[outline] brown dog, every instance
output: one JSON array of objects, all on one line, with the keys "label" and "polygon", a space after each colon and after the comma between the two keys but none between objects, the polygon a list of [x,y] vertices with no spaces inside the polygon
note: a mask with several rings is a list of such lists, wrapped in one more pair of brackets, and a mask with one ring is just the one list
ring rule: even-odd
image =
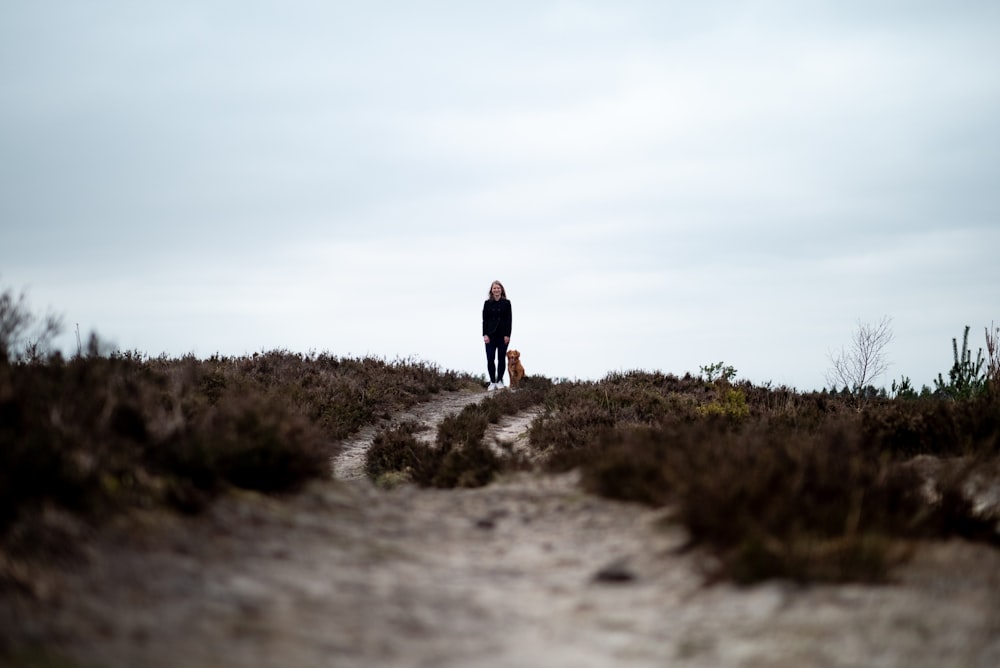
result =
[{"label": "brown dog", "polygon": [[520,354],[518,350],[511,349],[506,353],[507,361],[507,367],[511,389],[515,389],[525,375],[525,371],[520,361]]}]

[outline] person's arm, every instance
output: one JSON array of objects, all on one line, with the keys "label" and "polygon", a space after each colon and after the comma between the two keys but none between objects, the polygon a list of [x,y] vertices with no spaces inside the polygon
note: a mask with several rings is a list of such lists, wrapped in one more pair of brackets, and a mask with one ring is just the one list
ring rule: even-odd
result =
[{"label": "person's arm", "polygon": [[484,302],[482,313],[482,327],[483,339],[484,343],[489,343],[489,337],[486,332],[487,320],[487,308],[488,302]]},{"label": "person's arm", "polygon": [[504,329],[504,343],[509,345],[512,331],[512,310],[510,301],[506,299],[505,304],[506,327]]}]

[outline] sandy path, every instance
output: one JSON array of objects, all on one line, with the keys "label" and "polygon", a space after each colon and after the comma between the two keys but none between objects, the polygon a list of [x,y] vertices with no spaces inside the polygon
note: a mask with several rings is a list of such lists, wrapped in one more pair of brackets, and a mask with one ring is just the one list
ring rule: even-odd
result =
[{"label": "sandy path", "polygon": [[[677,553],[684,531],[664,525],[664,513],[581,494],[574,477],[519,474],[474,490],[376,489],[364,479],[320,482],[292,498],[276,499],[248,494],[222,500],[199,519],[158,518],[162,525],[140,527],[134,522],[107,533],[94,545],[88,566],[55,577],[45,606],[10,600],[0,604],[0,625],[16,621],[21,639],[32,639],[87,666],[334,666],[521,667],[530,666],[842,667],[849,666],[993,668],[1000,664],[1000,551],[956,542],[923,547],[893,586],[794,587],[776,582],[748,589],[701,585],[698,553]],[[503,421],[487,436],[517,442],[530,420],[525,414]],[[440,416],[442,406],[421,409]]]},{"label": "sandy path", "polygon": [[531,459],[532,455],[528,434],[528,430],[536,417],[542,414],[543,409],[540,405],[523,411],[515,415],[501,417],[498,423],[489,425],[483,441],[499,449],[507,449]]},{"label": "sandy path", "polygon": [[390,420],[367,426],[342,442],[342,451],[332,462],[333,475],[340,480],[361,479],[365,477],[364,468],[365,453],[378,432],[407,421],[412,421],[424,425],[427,429],[418,435],[429,439],[434,439],[436,426],[447,416],[461,411],[466,405],[480,401],[488,395],[483,391],[470,390],[466,391],[443,392],[431,401],[417,405],[408,410],[395,414]]}]

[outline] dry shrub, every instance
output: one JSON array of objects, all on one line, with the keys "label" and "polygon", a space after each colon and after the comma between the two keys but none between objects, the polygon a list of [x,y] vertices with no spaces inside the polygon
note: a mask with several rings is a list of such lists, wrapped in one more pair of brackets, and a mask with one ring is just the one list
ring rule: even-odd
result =
[{"label": "dry shrub", "polygon": [[50,502],[69,508],[92,511],[123,498],[129,503],[142,502],[151,491],[146,484],[141,457],[150,438],[144,401],[149,389],[158,387],[156,375],[119,360],[76,360],[65,363],[58,359],[47,365],[0,365],[0,509],[0,533],[24,509]]},{"label": "dry shrub", "polygon": [[583,468],[587,489],[608,496],[655,505],[675,504],[677,518],[688,528],[693,543],[711,548],[719,560],[714,575],[748,583],[776,576],[798,580],[882,581],[905,551],[900,548],[905,540],[956,534],[982,538],[984,526],[954,494],[938,505],[930,505],[922,491],[923,480],[911,470],[864,448],[856,424],[838,424],[821,433],[796,432],[762,422],[740,430],[707,423],[669,428],[645,428],[619,432],[615,441],[606,438],[605,452]]},{"label": "dry shrub", "polygon": [[297,489],[306,480],[322,478],[329,473],[329,446],[321,431],[289,405],[283,396],[224,394],[151,451],[151,459],[159,464],[165,475],[188,482],[199,490],[214,492],[228,485],[265,492],[281,492]]},{"label": "dry shrub", "polygon": [[388,361],[371,357],[359,359],[335,357],[327,354],[305,355],[280,351],[275,351],[241,358],[213,358],[203,363],[228,382],[253,386],[257,390],[279,388],[334,440],[343,439],[364,425],[425,400],[438,392],[473,387],[476,380],[469,375],[443,370],[435,365],[414,360]]},{"label": "dry shrub", "polygon": [[803,580],[881,580],[888,573],[889,553],[878,554],[879,538],[889,533],[911,534],[919,527],[911,526],[923,506],[919,479],[891,467],[880,458],[863,451],[850,425],[833,425],[821,434],[776,430],[765,422],[743,431],[718,433],[708,430],[694,430],[678,438],[666,461],[675,482],[680,517],[696,541],[712,546],[719,556],[725,575],[740,581],[753,581],[770,577],[785,577]]},{"label": "dry shrub", "polygon": [[658,415],[633,408],[658,404],[648,394],[675,391],[676,386],[657,376],[634,374],[595,384],[564,385],[550,395],[547,413],[531,430],[532,446],[546,455],[550,469],[580,468],[586,488],[602,495],[654,505],[672,504],[695,544],[708,548],[717,557],[714,575],[748,583],[775,576],[800,580],[883,581],[893,565],[906,556],[908,541],[957,535],[997,543],[996,518],[978,515],[967,493],[972,467],[938,481],[936,496],[927,497],[924,478],[903,463],[916,454],[975,456],[973,461],[997,461],[1000,439],[1000,413],[996,402],[874,402],[861,413],[831,394],[796,395],[781,387],[776,393],[746,384],[710,387],[689,382],[686,400],[669,393],[659,405],[677,407]]},{"label": "dry shrub", "polygon": [[689,376],[679,379],[674,375],[637,372],[611,374],[599,382],[562,383],[552,388],[545,400],[546,416],[532,425],[529,436],[533,447],[546,454],[545,465],[549,471],[565,471],[576,467],[604,449],[602,443],[607,433],[620,426],[628,426],[658,424],[665,419],[684,421],[695,419],[701,401],[713,395],[711,385]]},{"label": "dry shrub", "polygon": [[57,356],[45,362],[0,364],[0,535],[24,513],[52,505],[97,518],[133,507],[169,503],[186,510],[198,510],[225,488],[237,486],[271,493],[297,489],[304,481],[329,476],[329,457],[335,454],[335,442],[377,417],[404,408],[443,390],[474,386],[476,379],[413,361],[354,360],[278,351],[237,358],[149,358],[137,353],[115,353],[105,358],[95,354],[66,361]]},{"label": "dry shrub", "polygon": [[483,442],[489,424],[497,422],[503,415],[513,415],[543,401],[552,384],[547,379],[526,376],[517,392],[502,391],[494,393],[477,403],[468,405],[456,414],[447,417],[439,424],[434,444],[421,443],[414,435],[415,425],[409,423],[378,433],[366,455],[366,474],[376,481],[388,475],[396,477],[402,473],[409,480],[421,486],[441,488],[474,487],[486,485],[502,472],[520,467],[522,462],[509,453],[499,454]]},{"label": "dry shrub", "polygon": [[480,487],[489,483],[504,470],[503,460],[492,449],[481,443],[468,443],[459,447],[442,447],[435,450],[437,458],[424,460],[433,465],[421,468],[415,472],[414,481],[422,486],[441,488],[463,488]]},{"label": "dry shrub", "polygon": [[370,479],[376,480],[387,474],[400,472],[409,474],[427,452],[426,446],[417,439],[416,434],[420,427],[416,422],[408,421],[392,428],[380,431],[375,437],[365,456],[365,472]]},{"label": "dry shrub", "polygon": [[862,414],[861,430],[872,445],[897,457],[910,457],[923,454],[942,456],[988,455],[998,453],[997,440],[1000,429],[1000,399],[983,395],[966,401],[957,401],[946,399],[920,399],[908,401],[891,401],[873,402]]},{"label": "dry shrub", "polygon": [[415,433],[419,427],[413,423],[405,423],[379,433],[366,454],[365,470],[367,475],[376,482],[389,476],[400,477],[424,487],[446,488],[467,487],[478,487],[489,483],[502,469],[503,463],[500,457],[479,441],[425,443],[416,438]]},{"label": "dry shrub", "polygon": [[[626,373],[615,373],[596,383],[564,383],[557,386],[546,396],[546,416],[531,426],[530,437],[533,448],[545,453],[545,467],[552,471],[565,471],[579,466],[604,452],[607,434],[621,428],[695,422],[707,414],[720,415],[738,420],[745,416],[742,411],[727,411],[719,400],[720,393],[732,389],[725,385],[717,385],[686,374],[683,378],[654,372],[633,371]],[[713,404],[721,409],[710,408]]]}]

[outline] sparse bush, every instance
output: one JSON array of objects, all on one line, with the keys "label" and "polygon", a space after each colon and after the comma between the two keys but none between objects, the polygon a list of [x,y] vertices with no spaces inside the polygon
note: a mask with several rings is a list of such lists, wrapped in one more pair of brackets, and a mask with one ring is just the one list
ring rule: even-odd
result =
[{"label": "sparse bush", "polygon": [[703,377],[707,382],[712,383],[719,381],[726,383],[732,382],[736,375],[736,370],[733,366],[724,364],[721,360],[720,362],[710,364],[699,367]]}]

